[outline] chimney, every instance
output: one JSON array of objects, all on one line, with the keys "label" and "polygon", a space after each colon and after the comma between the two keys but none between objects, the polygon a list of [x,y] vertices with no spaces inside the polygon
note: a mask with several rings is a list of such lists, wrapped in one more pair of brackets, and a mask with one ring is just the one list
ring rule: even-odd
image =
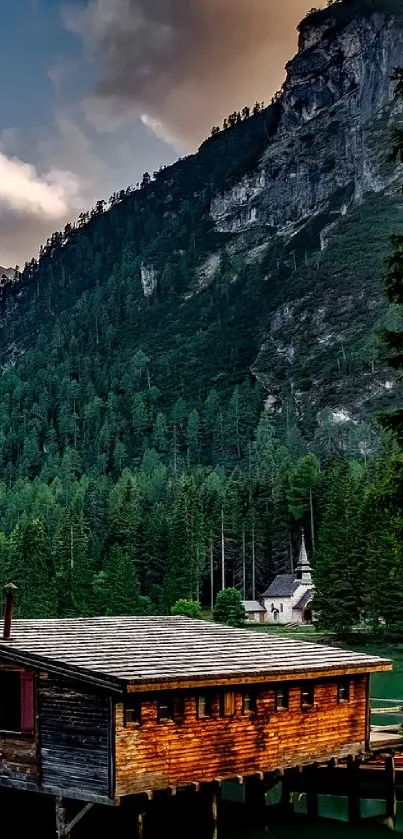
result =
[{"label": "chimney", "polygon": [[3,640],[9,640],[11,635],[11,626],[13,614],[14,604],[14,593],[18,588],[12,583],[8,583],[4,588],[6,592],[6,598],[4,615],[4,619]]}]

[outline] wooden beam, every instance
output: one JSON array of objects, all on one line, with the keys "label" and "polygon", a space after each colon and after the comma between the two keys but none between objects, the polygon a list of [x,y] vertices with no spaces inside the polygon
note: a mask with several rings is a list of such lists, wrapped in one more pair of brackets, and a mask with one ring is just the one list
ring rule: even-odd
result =
[{"label": "wooden beam", "polygon": [[309,819],[316,820],[318,817],[318,793],[317,789],[318,783],[318,768],[316,764],[311,765],[313,766],[308,766],[305,773],[306,779],[306,793],[307,815]]},{"label": "wooden beam", "polygon": [[94,807],[93,803],[87,803],[79,812],[65,827],[65,835],[68,836],[76,825],[80,822],[85,815]]},{"label": "wooden beam", "polygon": [[359,771],[360,767],[360,761],[356,756],[349,755],[347,759],[348,787],[348,817],[350,823],[355,824],[359,822],[361,818],[360,803],[360,775]]},{"label": "wooden beam", "polygon": [[385,759],[385,796],[386,808],[385,813],[387,826],[393,830],[395,826],[397,810],[396,785],[396,781],[395,760],[394,755],[387,755]]},{"label": "wooden beam", "polygon": [[62,797],[58,796],[55,799],[55,806],[56,828],[56,835],[57,839],[66,839],[66,815]]}]

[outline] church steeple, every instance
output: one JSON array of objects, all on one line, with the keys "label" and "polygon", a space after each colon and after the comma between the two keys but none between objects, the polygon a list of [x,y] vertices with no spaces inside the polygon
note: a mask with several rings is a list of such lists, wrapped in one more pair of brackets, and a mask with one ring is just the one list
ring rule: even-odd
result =
[{"label": "church steeple", "polygon": [[296,578],[302,582],[308,584],[312,584],[312,580],[311,567],[308,558],[306,549],[304,532],[302,529],[301,545],[298,563],[296,569]]}]

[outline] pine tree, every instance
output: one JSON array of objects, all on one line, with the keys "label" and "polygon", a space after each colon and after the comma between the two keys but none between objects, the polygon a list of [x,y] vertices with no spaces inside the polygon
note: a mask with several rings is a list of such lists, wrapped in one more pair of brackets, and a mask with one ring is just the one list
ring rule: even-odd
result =
[{"label": "pine tree", "polygon": [[213,614],[215,622],[226,624],[233,627],[237,627],[242,626],[246,618],[245,610],[242,604],[242,597],[240,592],[234,588],[228,588],[219,592],[217,596],[216,604],[214,608]]},{"label": "pine tree", "polygon": [[11,576],[10,580],[18,586],[17,610],[20,617],[35,618],[54,617],[57,613],[55,579],[49,545],[43,522],[38,519],[27,519],[17,524],[10,536],[9,545],[8,571]]},{"label": "pine tree", "polygon": [[364,608],[363,585],[364,559],[361,548],[362,542],[360,530],[360,506],[362,502],[363,483],[361,474],[356,472],[347,462],[342,461],[335,464],[328,478],[328,487],[323,520],[319,531],[317,552],[313,571],[315,586],[314,610],[321,626],[343,632],[355,625],[361,618]]}]

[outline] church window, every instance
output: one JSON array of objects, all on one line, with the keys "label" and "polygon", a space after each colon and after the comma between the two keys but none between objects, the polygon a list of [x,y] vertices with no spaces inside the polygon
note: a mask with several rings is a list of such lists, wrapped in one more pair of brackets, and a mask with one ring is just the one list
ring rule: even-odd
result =
[{"label": "church window", "polygon": [[283,605],[281,602],[280,607],[280,611],[282,614],[283,610]]}]

